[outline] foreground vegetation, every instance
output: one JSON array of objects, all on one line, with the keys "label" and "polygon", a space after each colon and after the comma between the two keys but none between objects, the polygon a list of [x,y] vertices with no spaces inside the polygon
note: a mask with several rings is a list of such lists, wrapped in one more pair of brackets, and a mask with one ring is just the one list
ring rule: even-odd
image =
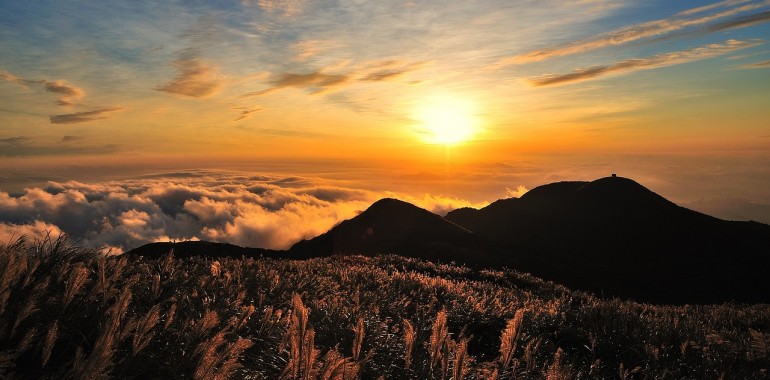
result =
[{"label": "foreground vegetation", "polygon": [[770,305],[654,306],[616,300],[600,300],[588,294],[572,291],[512,270],[478,270],[394,256],[365,257],[353,256],[294,261],[269,259],[176,259],[171,255],[156,259],[103,256],[60,239],[27,244],[23,240],[0,248],[0,378],[99,378],[394,379],[503,379],[764,378],[770,376]]}]

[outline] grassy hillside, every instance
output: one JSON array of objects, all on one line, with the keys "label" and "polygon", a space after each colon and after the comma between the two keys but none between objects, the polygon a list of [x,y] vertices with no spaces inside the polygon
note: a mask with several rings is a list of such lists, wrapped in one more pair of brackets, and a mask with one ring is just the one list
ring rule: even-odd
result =
[{"label": "grassy hillside", "polygon": [[368,257],[352,256],[295,261],[271,259],[175,259],[170,255],[157,259],[98,256],[95,252],[56,240],[0,247],[0,378],[118,378],[377,379],[497,379],[714,378],[762,378],[770,375],[770,305],[738,305],[663,307],[613,300],[601,300],[510,270],[477,270],[393,256]]}]

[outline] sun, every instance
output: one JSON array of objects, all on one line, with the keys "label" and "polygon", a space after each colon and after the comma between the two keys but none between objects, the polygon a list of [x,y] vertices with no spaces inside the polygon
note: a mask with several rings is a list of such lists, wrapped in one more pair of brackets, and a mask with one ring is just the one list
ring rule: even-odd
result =
[{"label": "sun", "polygon": [[417,109],[415,117],[419,123],[417,129],[424,141],[431,144],[454,145],[469,141],[477,131],[478,123],[473,113],[473,109],[469,103],[456,99],[450,99],[444,98],[430,101]]}]

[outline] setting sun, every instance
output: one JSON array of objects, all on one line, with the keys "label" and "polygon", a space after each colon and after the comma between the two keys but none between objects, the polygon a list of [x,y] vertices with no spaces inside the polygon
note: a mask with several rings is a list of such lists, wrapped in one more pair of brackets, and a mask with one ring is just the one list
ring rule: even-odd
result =
[{"label": "setting sun", "polygon": [[477,131],[478,126],[478,122],[473,115],[473,111],[468,103],[453,99],[440,99],[431,102],[417,110],[416,117],[419,122],[418,129],[422,136],[424,141],[431,144],[454,145],[470,140]]}]

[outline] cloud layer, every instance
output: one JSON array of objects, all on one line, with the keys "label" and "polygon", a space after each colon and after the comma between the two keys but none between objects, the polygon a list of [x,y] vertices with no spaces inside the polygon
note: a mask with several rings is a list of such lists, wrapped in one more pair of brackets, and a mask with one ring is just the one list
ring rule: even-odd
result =
[{"label": "cloud layer", "polygon": [[135,180],[89,184],[72,181],[64,183],[50,182],[42,188],[26,188],[22,194],[14,195],[0,192],[0,241],[4,242],[21,235],[40,236],[47,230],[54,234],[65,233],[89,246],[104,248],[119,252],[153,241],[196,239],[226,242],[247,246],[286,249],[299,240],[317,236],[343,220],[351,218],[381,197],[397,197],[442,214],[458,207],[477,206],[462,200],[429,195],[419,198],[390,193],[381,193],[331,185],[320,180],[292,177],[227,175],[213,172],[183,172],[174,174],[148,177]]}]

